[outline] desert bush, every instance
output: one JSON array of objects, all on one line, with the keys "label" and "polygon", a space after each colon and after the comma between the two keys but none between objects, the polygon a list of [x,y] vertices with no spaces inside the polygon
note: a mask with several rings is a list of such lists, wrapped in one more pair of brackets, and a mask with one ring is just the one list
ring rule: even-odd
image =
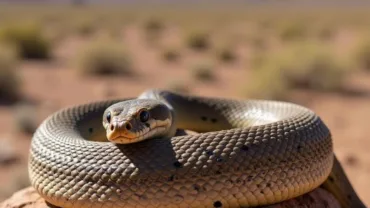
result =
[{"label": "desert bush", "polygon": [[84,20],[80,20],[75,23],[74,28],[79,35],[85,36],[89,36],[93,34],[97,29],[96,25],[95,25],[93,20],[89,19],[82,19]]},{"label": "desert bush", "polygon": [[254,76],[249,84],[246,95],[258,95],[263,97],[261,98],[286,98],[289,91],[289,89],[307,89],[321,91],[336,91],[342,89],[348,70],[347,63],[341,61],[322,45],[317,45],[317,43],[311,43],[294,46],[274,53],[267,54],[263,57],[257,56],[258,60],[258,64],[254,64]]},{"label": "desert bush", "polygon": [[295,22],[289,22],[283,23],[280,27],[279,35],[281,39],[285,41],[290,40],[295,40],[304,38],[307,34],[307,28],[304,22],[297,21]]},{"label": "desert bush", "polygon": [[14,24],[16,25],[11,25],[4,28],[0,30],[0,40],[14,45],[17,49],[21,58],[28,59],[46,59],[50,58],[51,54],[51,44],[44,35],[42,29],[36,25],[32,24]]},{"label": "desert bush", "polygon": [[277,70],[274,65],[270,64],[266,64],[262,66],[257,70],[253,71],[253,77],[243,89],[243,93],[246,97],[254,99],[265,99],[280,100],[284,100],[288,99],[289,91],[289,86],[288,86],[284,76]]},{"label": "desert bush", "polygon": [[83,74],[94,75],[129,75],[133,73],[133,69],[132,65],[131,58],[127,52],[119,42],[109,41],[105,41],[99,40],[88,45],[83,49],[77,57],[77,63],[78,67]]},{"label": "desert bush", "polygon": [[370,39],[367,39],[360,41],[355,49],[353,56],[354,56],[353,59],[357,66],[363,69],[370,71]]},{"label": "desert bush", "polygon": [[17,129],[19,131],[30,135],[34,133],[38,125],[37,121],[36,120],[37,116],[36,115],[35,110],[31,105],[25,104],[19,104],[14,107],[15,120],[15,125]]},{"label": "desert bush", "polygon": [[339,90],[343,87],[343,83],[348,69],[345,62],[340,60],[330,51],[322,45],[318,45],[317,43],[309,43],[307,44],[300,44],[280,54],[277,58],[279,62],[277,66],[287,79],[288,82],[291,87],[304,88],[318,90]]},{"label": "desert bush", "polygon": [[186,41],[188,46],[193,49],[196,50],[200,51],[201,50],[205,50],[209,48],[210,46],[209,35],[205,32],[191,32],[187,37]]},{"label": "desert bush", "polygon": [[213,66],[207,63],[199,63],[195,65],[194,65],[192,69],[192,72],[193,76],[196,80],[205,81],[210,81],[215,79],[215,74],[213,70]]},{"label": "desert bush", "polygon": [[150,43],[156,43],[161,36],[165,27],[164,22],[159,19],[152,18],[144,23],[144,27],[145,35],[146,40]]},{"label": "desert bush", "polygon": [[327,24],[323,25],[317,29],[317,34],[318,38],[320,38],[322,40],[328,40],[332,39],[335,35],[337,31],[336,32],[336,28],[332,25]]},{"label": "desert bush", "polygon": [[165,49],[162,54],[163,59],[170,62],[173,62],[179,59],[180,55],[179,51],[175,49],[171,48],[167,48],[169,49]]},{"label": "desert bush", "polygon": [[17,58],[16,51],[15,49],[9,46],[2,45],[1,47],[0,45],[0,102],[3,103],[10,103],[16,101],[20,98],[21,92],[20,80],[19,78],[16,70],[18,62]]},{"label": "desert bush", "polygon": [[153,33],[157,34],[161,32],[165,27],[164,23],[162,23],[164,22],[158,19],[152,18],[150,20],[146,21],[144,25],[145,31],[149,33]]},{"label": "desert bush", "polygon": [[236,55],[234,51],[230,48],[225,48],[227,47],[221,49],[220,48],[217,52],[218,59],[222,61],[223,62],[232,62],[232,61],[236,60]]},{"label": "desert bush", "polygon": [[265,36],[267,35],[257,34],[250,34],[246,37],[247,39],[247,41],[252,48],[257,51],[263,51],[267,49],[268,47],[268,37]]},{"label": "desert bush", "polygon": [[348,71],[347,63],[334,56],[334,54],[324,45],[320,45],[317,43],[305,43],[293,47],[280,55],[281,59],[278,66],[287,79],[289,83],[292,87],[305,88],[317,90],[340,90],[343,86],[344,81]]}]

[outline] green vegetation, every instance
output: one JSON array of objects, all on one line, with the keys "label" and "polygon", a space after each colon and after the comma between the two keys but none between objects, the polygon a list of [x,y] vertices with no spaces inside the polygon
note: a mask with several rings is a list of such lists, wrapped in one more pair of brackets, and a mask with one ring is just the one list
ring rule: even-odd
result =
[{"label": "green vegetation", "polygon": [[25,59],[46,59],[50,58],[51,54],[51,46],[49,42],[44,35],[41,28],[34,24],[16,24],[14,25],[10,25],[5,27],[0,30],[0,41],[12,44],[17,48],[20,56]]},{"label": "green vegetation", "polygon": [[17,68],[18,62],[17,58],[16,51],[15,49],[9,46],[1,45],[0,48],[0,102],[3,103],[11,103],[18,100],[19,99],[21,95],[21,91],[20,80],[16,70]]},{"label": "green vegetation", "polygon": [[78,57],[77,63],[79,68],[83,74],[94,75],[128,75],[133,74],[133,68],[131,58],[120,42],[108,41],[101,40],[92,43],[84,48],[80,53]]}]

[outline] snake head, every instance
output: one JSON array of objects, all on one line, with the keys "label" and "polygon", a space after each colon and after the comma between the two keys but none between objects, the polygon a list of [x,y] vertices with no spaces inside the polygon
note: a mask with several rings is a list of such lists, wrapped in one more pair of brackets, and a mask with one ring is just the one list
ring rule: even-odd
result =
[{"label": "snake head", "polygon": [[103,125],[106,130],[106,135],[108,140],[114,143],[123,144],[133,143],[148,139],[167,135],[171,128],[172,120],[172,115],[170,109],[163,103],[157,100],[143,99],[138,99],[134,100],[129,100],[117,103],[112,105],[106,109],[103,115]]}]

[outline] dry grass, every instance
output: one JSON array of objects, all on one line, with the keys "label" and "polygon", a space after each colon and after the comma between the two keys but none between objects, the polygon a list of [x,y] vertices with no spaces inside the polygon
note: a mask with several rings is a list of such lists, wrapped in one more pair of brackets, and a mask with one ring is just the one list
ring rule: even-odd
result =
[{"label": "dry grass", "polygon": [[13,47],[5,45],[1,45],[0,48],[0,103],[11,103],[16,101],[20,98],[21,94],[21,82],[17,73],[18,60],[17,59],[16,51]]},{"label": "dry grass", "polygon": [[150,18],[149,20],[145,22],[144,27],[145,31],[148,33],[158,35],[160,33],[165,29],[165,25],[163,21],[159,19],[155,18]]},{"label": "dry grass", "polygon": [[320,91],[337,91],[343,89],[343,87],[348,70],[347,63],[334,56],[332,52],[325,46],[319,45],[316,43],[300,43],[302,44],[292,46],[281,51],[258,56],[254,57],[257,58],[253,62],[254,71],[252,79],[246,88],[245,93],[248,96],[267,99],[286,99],[291,89],[308,89]]},{"label": "dry grass", "polygon": [[208,63],[197,63],[199,64],[195,64],[192,68],[192,75],[196,80],[203,81],[212,81],[216,79],[216,76],[212,65]]},{"label": "dry grass", "polygon": [[308,32],[308,27],[307,29],[306,23],[297,21],[289,21],[281,24],[279,34],[280,38],[284,41],[295,40],[300,40],[306,37]]},{"label": "dry grass", "polygon": [[74,29],[75,30],[77,34],[84,36],[89,36],[93,35],[96,31],[98,26],[94,22],[94,20],[85,18],[86,19],[81,19],[75,22]]},{"label": "dry grass", "polygon": [[347,63],[334,56],[332,52],[328,50],[326,46],[319,45],[318,43],[306,43],[292,48],[282,55],[280,66],[292,87],[305,88],[322,91],[341,90],[348,71]]},{"label": "dry grass", "polygon": [[324,40],[330,40],[334,38],[337,32],[337,28],[335,26],[328,23],[327,24],[323,24],[318,27],[316,32],[319,39]]},{"label": "dry grass", "polygon": [[133,68],[131,58],[126,50],[125,50],[123,45],[119,42],[110,41],[106,40],[97,40],[99,41],[94,41],[83,49],[80,53],[78,57],[77,63],[78,67],[83,74],[94,75],[129,75],[133,74]]},{"label": "dry grass", "polygon": [[46,38],[43,32],[41,27],[40,27],[35,24],[29,24],[23,23],[25,24],[21,24],[9,25],[0,30],[0,41],[4,41],[15,46],[18,50],[20,57],[27,59],[47,59],[51,57],[51,46],[49,42]]},{"label": "dry grass", "polygon": [[169,62],[173,62],[177,61],[180,57],[180,53],[178,49],[170,48],[165,49],[162,53],[162,58],[167,61]]},{"label": "dry grass", "polygon": [[360,68],[370,71],[370,39],[366,38],[366,39],[360,41],[357,46],[353,54],[353,59],[357,66]]},{"label": "dry grass", "polygon": [[156,18],[151,17],[151,18],[146,21],[145,22],[143,26],[144,26],[144,34],[146,41],[150,44],[157,44],[163,34],[165,29],[165,25],[163,20]]},{"label": "dry grass", "polygon": [[233,48],[227,47],[225,47],[220,49],[216,52],[217,54],[217,56],[220,61],[228,63],[235,61],[237,59],[237,55],[236,54],[232,49]]},{"label": "dry grass", "polygon": [[187,37],[186,38],[186,42],[189,48],[190,48],[197,51],[203,51],[210,48],[211,46],[210,39],[210,35],[207,33],[203,31],[194,31],[190,33],[189,33]]},{"label": "dry grass", "polygon": [[243,90],[242,94],[249,98],[256,99],[262,99],[283,100],[287,100],[289,96],[289,87],[286,82],[284,76],[277,70],[273,64],[266,64],[257,70],[253,72],[253,76],[252,81],[248,82]]}]

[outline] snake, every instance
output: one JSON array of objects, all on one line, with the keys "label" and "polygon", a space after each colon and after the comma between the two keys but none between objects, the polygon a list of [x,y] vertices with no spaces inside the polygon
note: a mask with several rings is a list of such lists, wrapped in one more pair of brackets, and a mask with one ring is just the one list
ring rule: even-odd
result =
[{"label": "snake", "polygon": [[333,151],[332,133],[321,118],[308,108],[294,103],[269,100],[244,100],[183,94],[161,89],[150,89],[135,97],[97,101],[64,108],[52,114],[43,121],[33,135],[29,155],[28,170],[31,183],[37,192],[49,203],[58,207],[104,208],[149,207],[254,207],[274,204],[306,194],[318,187],[328,190],[344,208],[354,207],[358,208],[366,207],[357,195]]}]

